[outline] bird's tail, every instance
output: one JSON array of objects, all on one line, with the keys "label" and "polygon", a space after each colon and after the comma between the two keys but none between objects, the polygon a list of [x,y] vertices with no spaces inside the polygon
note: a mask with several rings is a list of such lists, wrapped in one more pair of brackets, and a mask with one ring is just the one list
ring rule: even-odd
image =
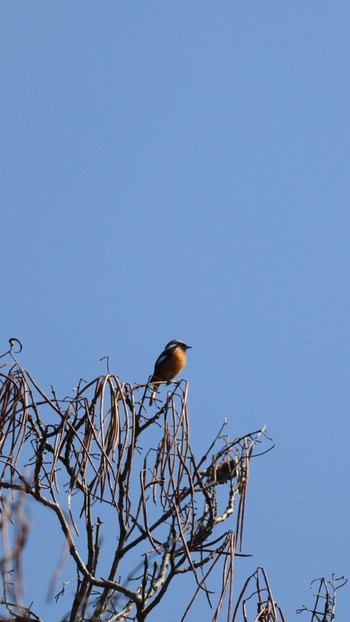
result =
[{"label": "bird's tail", "polygon": [[156,387],[153,387],[151,395],[149,401],[149,406],[152,406],[154,402],[155,398],[155,397],[158,392]]},{"label": "bird's tail", "polygon": [[[154,384],[152,390],[151,395],[149,401],[149,405],[152,406],[154,402],[156,396],[158,392],[158,390],[157,385]],[[159,383],[159,379],[153,376],[151,378],[150,376],[149,383],[157,382],[156,383],[158,384]]]}]

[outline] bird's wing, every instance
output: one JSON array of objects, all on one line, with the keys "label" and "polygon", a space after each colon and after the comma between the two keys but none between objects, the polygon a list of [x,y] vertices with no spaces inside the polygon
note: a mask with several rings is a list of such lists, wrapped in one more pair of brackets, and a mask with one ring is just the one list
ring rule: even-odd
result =
[{"label": "bird's wing", "polygon": [[169,359],[174,349],[174,346],[171,347],[166,349],[160,354],[155,363],[153,375],[156,375],[156,371],[159,366],[167,362]]}]

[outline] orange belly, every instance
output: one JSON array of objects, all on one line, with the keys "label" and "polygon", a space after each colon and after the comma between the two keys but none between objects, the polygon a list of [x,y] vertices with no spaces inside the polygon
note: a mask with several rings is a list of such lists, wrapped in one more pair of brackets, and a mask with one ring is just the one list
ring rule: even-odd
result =
[{"label": "orange belly", "polygon": [[169,381],[182,371],[185,366],[186,362],[186,353],[180,348],[176,348],[169,359],[161,365],[159,370],[155,370],[154,379]]}]

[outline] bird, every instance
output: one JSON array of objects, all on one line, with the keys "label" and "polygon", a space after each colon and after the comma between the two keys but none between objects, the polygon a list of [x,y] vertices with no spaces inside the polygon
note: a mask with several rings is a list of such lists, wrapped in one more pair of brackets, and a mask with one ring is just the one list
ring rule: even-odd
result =
[{"label": "bird", "polygon": [[[167,343],[163,351],[156,360],[153,373],[149,380],[150,383],[169,382],[184,369],[187,361],[186,351],[192,347],[180,340],[175,339]],[[158,388],[154,386],[149,402],[152,406]]]}]

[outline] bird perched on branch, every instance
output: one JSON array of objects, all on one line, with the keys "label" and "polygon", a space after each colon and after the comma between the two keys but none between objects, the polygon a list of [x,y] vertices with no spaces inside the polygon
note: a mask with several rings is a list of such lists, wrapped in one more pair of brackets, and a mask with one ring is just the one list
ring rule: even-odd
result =
[{"label": "bird perched on branch", "polygon": [[[163,351],[157,359],[155,363],[153,375],[150,377],[149,382],[169,382],[184,369],[187,359],[186,350],[192,347],[182,341],[174,339],[168,343]],[[158,388],[155,386],[152,391],[150,399],[150,405],[152,405]]]}]

